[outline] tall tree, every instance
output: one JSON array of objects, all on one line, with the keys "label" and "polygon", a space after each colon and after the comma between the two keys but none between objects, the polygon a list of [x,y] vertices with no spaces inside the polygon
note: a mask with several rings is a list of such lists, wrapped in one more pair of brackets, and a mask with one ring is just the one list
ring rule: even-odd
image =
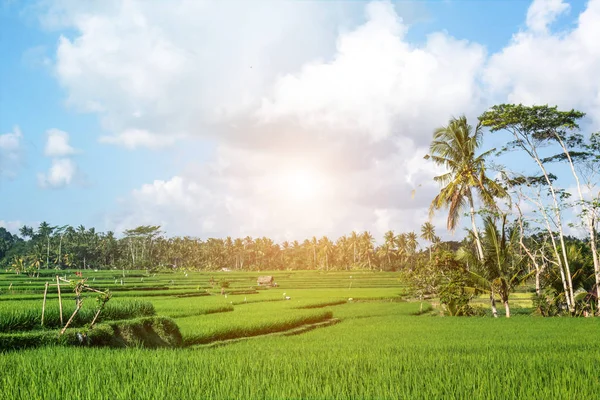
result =
[{"label": "tall tree", "polygon": [[485,152],[477,155],[482,139],[481,125],[479,124],[474,128],[469,125],[465,116],[450,120],[447,126],[436,129],[427,159],[431,158],[436,164],[445,167],[448,172],[433,179],[443,186],[440,192],[433,200],[430,207],[430,217],[437,210],[443,207],[448,207],[447,228],[453,232],[457,225],[461,211],[468,207],[477,248],[479,259],[483,261],[484,255],[475,217],[476,212],[473,192],[477,193],[480,199],[485,206],[492,209],[497,209],[495,198],[507,196],[505,190],[496,182],[486,175],[485,159],[494,149]]},{"label": "tall tree", "polygon": [[[552,218],[559,232],[559,237],[561,253],[557,260],[560,264],[560,268],[564,268],[569,297],[568,303],[570,311],[574,312],[575,302],[571,272],[564,238],[564,229],[562,219],[560,192],[554,186],[552,176],[545,164],[554,158],[546,159],[540,155],[539,149],[549,144],[559,143],[573,171],[573,164],[567,146],[569,133],[579,129],[578,122],[585,114],[576,110],[560,111],[557,107],[541,106],[529,106],[509,104],[502,104],[494,106],[482,114],[479,118],[481,124],[490,128],[491,132],[508,131],[514,138],[503,150],[519,149],[527,154],[539,168],[548,187],[552,204]],[[576,180],[579,188],[579,181],[575,173]]]}]

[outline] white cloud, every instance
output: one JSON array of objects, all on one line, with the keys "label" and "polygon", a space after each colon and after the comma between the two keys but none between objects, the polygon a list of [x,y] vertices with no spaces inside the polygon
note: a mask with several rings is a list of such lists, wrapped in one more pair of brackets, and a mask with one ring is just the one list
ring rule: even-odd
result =
[{"label": "white cloud", "polygon": [[528,10],[526,20],[527,27],[532,31],[536,32],[545,33],[548,31],[549,25],[555,21],[557,17],[569,10],[570,5],[562,0],[534,0]]},{"label": "white cloud", "polygon": [[595,129],[600,128],[600,80],[597,75],[600,70],[600,47],[597,42],[600,35],[600,0],[590,0],[586,8],[579,16],[577,26],[572,30],[561,32],[550,32],[546,27],[561,13],[566,11],[568,6],[560,1],[535,1],[530,7],[527,20],[528,28],[514,36],[511,42],[500,52],[492,56],[485,72],[485,78],[495,98],[506,102],[532,104],[555,104],[564,109],[575,108],[587,112]]},{"label": "white cloud", "polygon": [[0,220],[0,227],[2,227],[13,234],[18,234],[19,232],[20,227],[23,226],[23,222],[16,220],[12,221]]},{"label": "white cloud", "polygon": [[[122,2],[118,1],[95,3],[90,7],[75,1],[62,0],[51,6],[45,18],[50,25],[73,29],[77,34],[73,37],[61,36],[56,55],[56,71],[58,79],[68,92],[68,104],[78,109],[99,113],[105,128],[113,134],[133,130],[170,135],[174,133],[206,134],[206,125],[233,112],[245,109],[277,75],[293,70],[306,61],[327,54],[339,23],[347,18],[345,8],[334,4],[319,4],[310,2],[256,1],[251,2],[187,1],[162,2],[132,1]],[[127,146],[128,141],[114,140]]]},{"label": "white cloud", "polygon": [[99,139],[100,143],[119,145],[129,149],[134,149],[142,147],[145,147],[153,149],[159,149],[173,145],[179,137],[175,135],[168,136],[149,132],[145,130],[135,129],[129,129],[117,135],[107,136],[101,136]]},{"label": "white cloud", "polygon": [[57,129],[51,129],[46,132],[47,138],[44,154],[49,157],[62,157],[69,156],[74,154],[78,151],[69,145],[69,137],[68,133]]},{"label": "white cloud", "polygon": [[23,136],[19,127],[15,126],[12,132],[0,134],[0,177],[6,177],[10,179],[15,177],[23,161],[23,155],[22,142]]},{"label": "white cloud", "polygon": [[[160,148],[196,134],[214,139],[217,149],[213,159],[202,165],[193,165],[169,179],[158,180],[135,189],[123,202],[121,211],[109,217],[109,226],[118,230],[146,223],[160,223],[172,234],[211,235],[263,235],[290,238],[326,234],[335,236],[356,229],[368,229],[378,237],[386,230],[416,230],[427,218],[427,207],[437,188],[430,178],[439,172],[422,158],[434,128],[463,113],[472,120],[488,106],[498,102],[555,103],[564,108],[582,108],[600,125],[600,47],[596,44],[600,33],[600,0],[591,0],[572,31],[553,33],[550,26],[570,8],[563,1],[534,1],[524,19],[527,25],[501,52],[488,56],[483,45],[457,39],[445,32],[432,33],[421,46],[407,41],[406,33],[410,25],[401,18],[404,14],[387,2],[216,2],[98,2],[86,7],[77,1],[60,0],[45,22],[70,28],[76,34],[61,37],[56,56],[56,72],[72,107],[98,114],[108,134],[98,140],[132,149],[142,147]],[[322,186],[317,195],[300,203],[284,194],[290,190],[281,184],[288,172],[300,170]],[[364,18],[359,23],[352,12],[364,7]],[[435,220],[442,235],[444,214],[440,212]]]},{"label": "white cloud", "polygon": [[423,47],[414,47],[403,39],[407,28],[396,14],[390,3],[371,3],[366,6],[367,22],[355,30],[339,36],[337,42],[337,53],[331,62],[308,63],[299,74],[289,74],[277,80],[271,97],[263,99],[262,105],[258,112],[261,121],[270,122],[278,118],[293,117],[302,124],[316,131],[327,132],[337,135],[341,133],[353,133],[364,134],[370,140],[379,140],[392,136],[411,137],[427,144],[434,128],[451,116],[477,109],[482,104],[477,84],[477,75],[485,60],[485,52],[482,46],[455,39],[443,33],[431,34]]},{"label": "white cloud", "polygon": [[70,185],[76,181],[76,178],[84,176],[79,171],[78,167],[72,156],[80,152],[69,144],[69,133],[57,129],[49,129],[46,133],[47,140],[44,150],[45,156],[51,158],[51,165],[47,173],[38,173],[38,184],[41,188],[48,189],[54,189],[63,188]]},{"label": "white cloud", "polygon": [[42,173],[38,174],[38,182],[41,188],[61,188],[69,185],[73,182],[77,172],[77,166],[70,158],[54,158],[52,162],[51,166],[48,172],[44,174]]}]

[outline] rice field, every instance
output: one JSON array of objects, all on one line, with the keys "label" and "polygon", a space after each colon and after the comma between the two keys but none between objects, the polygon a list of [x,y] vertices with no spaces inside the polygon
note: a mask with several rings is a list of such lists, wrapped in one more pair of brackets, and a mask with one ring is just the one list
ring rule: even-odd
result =
[{"label": "rice field", "polygon": [[[172,318],[179,328],[183,343],[180,347],[151,349],[134,346],[127,348],[53,345],[32,349],[4,351],[0,358],[0,399],[52,399],[59,398],[104,399],[393,399],[405,398],[547,399],[596,398],[600,392],[600,344],[598,340],[600,318],[544,318],[520,314],[510,319],[443,317],[427,304],[408,301],[406,288],[397,274],[350,271],[346,273],[290,272],[272,272],[279,286],[275,288],[256,288],[256,277],[264,272],[146,274],[136,271],[115,284],[115,271],[91,271],[97,287],[111,286],[115,308],[120,305],[150,303],[155,315]],[[27,289],[6,290],[9,281],[18,281],[14,275],[0,274],[0,327],[4,322],[3,316],[23,310],[35,320],[35,305],[40,306],[45,278],[20,280]],[[525,311],[530,304],[525,293],[519,294],[519,303]],[[221,280],[228,280],[229,286],[221,296]],[[63,301],[73,301],[72,294],[63,293]]]}]

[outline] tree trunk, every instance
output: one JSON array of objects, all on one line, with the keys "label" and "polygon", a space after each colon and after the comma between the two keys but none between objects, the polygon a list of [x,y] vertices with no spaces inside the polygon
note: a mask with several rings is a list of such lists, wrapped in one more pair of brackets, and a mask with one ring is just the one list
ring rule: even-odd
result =
[{"label": "tree trunk", "polygon": [[49,255],[50,241],[50,237],[51,236],[47,235],[47,255],[46,268],[49,268]]},{"label": "tree trunk", "polygon": [[62,249],[62,245],[63,235],[60,236],[59,247],[59,256],[58,258],[59,266],[62,266],[62,255],[61,251]]},{"label": "tree trunk", "polygon": [[482,261],[484,260],[484,255],[482,246],[477,228],[475,218],[475,210],[473,200],[471,194],[469,193],[468,199],[469,197],[470,213],[472,226],[478,251],[479,260]]},{"label": "tree trunk", "polygon": [[539,268],[536,263],[535,283],[535,288],[536,294],[537,296],[541,296],[541,291],[540,278],[541,272],[540,268]]},{"label": "tree trunk", "polygon": [[574,297],[572,281],[570,269],[566,251],[566,245],[564,241],[564,237],[561,214],[556,195],[553,185],[543,164],[539,158],[534,147],[533,151],[534,157],[544,176],[549,188],[553,202],[553,208],[556,220],[556,225],[559,231],[559,238],[561,246],[564,268],[568,285],[568,289],[567,293],[569,297],[569,311],[574,314]]},{"label": "tree trunk", "polygon": [[546,220],[547,225],[547,229],[549,233],[551,240],[552,245],[555,256],[557,258],[558,268],[560,272],[562,282],[566,300],[569,311],[572,312],[574,311],[574,307],[572,304],[571,298],[569,294],[569,284],[566,278],[564,269],[562,259],[558,250],[555,239],[551,230],[548,220]]},{"label": "tree trunk", "polygon": [[594,221],[592,216],[590,226],[591,224],[591,229],[594,234],[594,239],[591,243],[591,247],[593,255],[594,261],[595,278],[596,288],[596,295],[597,315],[600,316],[600,265],[597,248],[595,240],[595,236]]},{"label": "tree trunk", "polygon": [[510,311],[508,299],[507,299],[503,301],[505,309],[506,314],[506,318],[510,318]]},{"label": "tree trunk", "polygon": [[573,161],[565,144],[559,135],[555,135],[561,146],[568,160],[570,168],[576,182],[577,188],[583,211],[587,211],[586,219],[590,241],[591,253],[592,251],[595,276],[597,299],[597,310],[599,316],[600,314],[600,263],[596,247],[596,233],[594,227],[594,216],[591,209],[586,204],[587,204],[582,193],[580,181],[574,166]]},{"label": "tree trunk", "polygon": [[594,224],[594,216],[591,209],[588,209],[587,222],[590,238],[590,245],[593,258],[595,281],[596,287],[597,311],[597,315],[600,316],[600,261],[598,256],[598,252],[596,242],[596,234]]},{"label": "tree trunk", "polygon": [[490,295],[490,301],[492,312],[494,318],[498,318],[498,314],[496,306],[496,302],[494,296],[494,292],[492,288]]}]

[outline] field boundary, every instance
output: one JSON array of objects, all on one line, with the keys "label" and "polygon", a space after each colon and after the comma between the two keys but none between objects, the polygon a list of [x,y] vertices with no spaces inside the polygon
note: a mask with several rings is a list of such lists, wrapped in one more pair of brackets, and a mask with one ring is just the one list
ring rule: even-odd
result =
[{"label": "field boundary", "polygon": [[196,344],[187,347],[189,348],[209,348],[225,346],[239,342],[266,337],[287,336],[293,336],[305,333],[315,329],[332,326],[338,323],[342,322],[342,320],[338,318],[332,318],[330,319],[310,324],[306,324],[293,328],[287,330],[257,335],[247,336],[236,338],[216,341],[204,344]]}]

